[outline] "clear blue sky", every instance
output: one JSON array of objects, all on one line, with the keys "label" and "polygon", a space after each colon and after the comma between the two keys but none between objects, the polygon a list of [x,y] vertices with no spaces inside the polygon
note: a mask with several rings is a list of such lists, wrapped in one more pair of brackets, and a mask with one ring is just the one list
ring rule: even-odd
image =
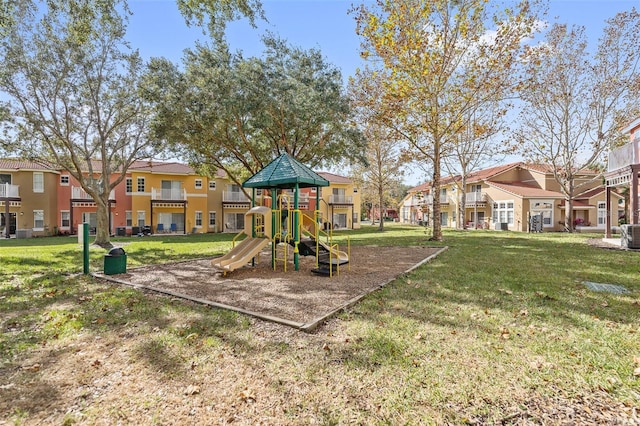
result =
[{"label": "clear blue sky", "polygon": [[[353,4],[360,4],[361,0],[262,0],[268,22],[259,22],[257,30],[242,22],[230,24],[227,36],[232,50],[242,50],[245,56],[260,56],[262,51],[261,36],[267,30],[272,31],[291,44],[307,49],[318,48],[330,63],[341,69],[344,82],[361,63],[359,55],[359,40],[355,32],[355,22],[352,15],[347,14]],[[184,20],[178,11],[174,0],[129,0],[133,15],[130,19],[128,39],[133,47],[139,49],[144,58],[163,56],[177,63],[181,63],[184,49],[192,47],[197,39],[204,41],[208,38],[197,28],[187,28]],[[584,25],[590,37],[590,46],[595,47],[604,25],[604,21],[620,11],[629,10],[633,7],[640,8],[640,0],[550,0],[547,21]],[[415,186],[425,180],[419,173],[406,175],[405,182]]]},{"label": "clear blue sky", "polygon": [[[304,48],[319,48],[329,62],[343,70],[343,79],[352,75],[360,63],[358,52],[359,40],[355,33],[355,23],[353,17],[347,13],[353,3],[361,3],[354,0],[262,0],[269,23],[261,22],[256,30],[245,23],[233,23],[229,26],[228,39],[232,48],[242,50],[246,56],[260,56],[262,49],[260,37],[266,30],[270,30],[294,45]],[[130,20],[128,38],[134,48],[138,48],[144,57],[163,56],[180,63],[183,49],[192,47],[196,39],[207,40],[200,29],[187,27],[173,0],[129,0],[133,15]],[[633,7],[640,8],[640,0],[551,0],[548,19],[571,24],[585,25],[594,46],[601,32],[605,19],[622,10],[628,10]]]}]

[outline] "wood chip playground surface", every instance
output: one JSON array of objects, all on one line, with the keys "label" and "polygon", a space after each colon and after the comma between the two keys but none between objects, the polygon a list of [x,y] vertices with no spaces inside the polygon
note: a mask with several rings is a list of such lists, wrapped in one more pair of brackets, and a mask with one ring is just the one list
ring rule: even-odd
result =
[{"label": "wood chip playground surface", "polygon": [[270,248],[262,252],[255,266],[247,266],[224,275],[211,266],[211,258],[126,269],[127,273],[114,275],[94,274],[99,277],[121,284],[185,299],[219,308],[227,309],[310,332],[330,317],[354,304],[368,294],[384,286],[398,277],[429,261],[447,248],[445,247],[399,247],[357,246],[351,248],[350,264],[340,266],[340,272],[332,277],[317,275],[310,271],[316,267],[314,257],[299,256],[299,270],[295,271],[292,254],[285,270],[281,261],[275,271],[271,266]]}]

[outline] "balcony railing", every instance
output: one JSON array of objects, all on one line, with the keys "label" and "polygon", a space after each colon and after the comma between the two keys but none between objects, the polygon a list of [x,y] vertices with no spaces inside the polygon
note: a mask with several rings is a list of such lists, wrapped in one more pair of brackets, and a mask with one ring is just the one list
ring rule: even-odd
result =
[{"label": "balcony railing", "polygon": [[0,198],[19,198],[19,186],[17,185],[13,185],[6,183],[4,184],[0,184]]},{"label": "balcony railing", "polygon": [[469,193],[465,193],[465,202],[468,203],[482,203],[487,201],[487,194],[482,192],[467,192]]},{"label": "balcony railing", "polygon": [[246,196],[243,192],[231,191],[224,191],[223,194],[223,202],[227,202],[246,203],[250,202],[250,198]]},{"label": "balcony railing", "polygon": [[640,140],[636,139],[634,141],[624,145],[609,152],[608,165],[607,171],[609,172],[623,168],[630,165],[640,163]]},{"label": "balcony railing", "polygon": [[[309,201],[309,194],[307,193],[303,193],[299,192],[298,195],[298,202],[301,203],[308,203]],[[294,191],[283,191],[282,194],[286,195],[288,202],[293,203],[294,201]]]},{"label": "balcony railing", "polygon": [[331,194],[330,197],[329,203],[332,204],[353,204],[353,197],[351,196],[341,195]]},{"label": "balcony railing", "polygon": [[[79,187],[72,187],[71,190],[71,198],[75,200],[84,200],[93,201],[93,199],[83,188]],[[111,200],[115,200],[115,194],[113,190],[112,190],[109,195],[109,199]]]},{"label": "balcony railing", "polygon": [[186,201],[187,197],[186,189],[176,188],[168,189],[164,189],[152,188],[151,193],[151,199],[154,200],[180,201]]}]

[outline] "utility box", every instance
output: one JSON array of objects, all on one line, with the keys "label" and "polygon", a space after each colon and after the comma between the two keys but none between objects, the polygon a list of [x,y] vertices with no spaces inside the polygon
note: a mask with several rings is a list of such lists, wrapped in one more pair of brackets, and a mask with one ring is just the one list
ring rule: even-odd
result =
[{"label": "utility box", "polygon": [[104,275],[113,275],[126,273],[126,269],[127,257],[126,253],[123,249],[119,247],[115,247],[110,250],[104,257]]},{"label": "utility box", "polygon": [[16,238],[20,239],[31,238],[32,238],[32,229],[17,229],[16,232]]},{"label": "utility box", "polygon": [[625,248],[636,249],[640,248],[640,225],[634,224],[624,224],[620,226],[621,234],[621,247]]}]

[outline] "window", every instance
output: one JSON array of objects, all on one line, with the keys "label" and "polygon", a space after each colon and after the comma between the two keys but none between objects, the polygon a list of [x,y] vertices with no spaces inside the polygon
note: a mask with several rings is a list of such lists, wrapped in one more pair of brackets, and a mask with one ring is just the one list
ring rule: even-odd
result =
[{"label": "window", "polygon": [[129,194],[133,192],[133,179],[129,177],[125,179],[125,190],[127,194]]},{"label": "window", "polygon": [[201,211],[196,211],[195,214],[195,226],[198,227],[202,227],[202,218],[203,216]]},{"label": "window", "polygon": [[61,211],[61,227],[68,228],[70,225],[70,211]]},{"label": "window", "polygon": [[493,218],[492,216],[493,223],[503,223],[514,224],[514,201],[501,201],[493,203]]},{"label": "window", "polygon": [[210,191],[211,190],[216,190],[216,181],[211,180],[208,185]]},{"label": "window", "polygon": [[216,212],[209,212],[209,227],[214,228],[215,228],[216,224]]},{"label": "window", "polygon": [[145,226],[145,211],[138,211],[137,214],[137,223],[139,227],[141,227]]},{"label": "window", "polygon": [[603,226],[605,225],[607,209],[606,211],[606,202],[598,202],[597,207],[597,222],[598,226]]},{"label": "window", "polygon": [[137,180],[137,192],[145,192],[145,178],[143,177],[138,177]]},{"label": "window", "polygon": [[132,212],[130,211],[126,211],[125,214],[125,222],[126,220],[125,226],[129,227],[132,226]]},{"label": "window", "polygon": [[548,227],[553,227],[553,200],[531,200],[531,215],[541,215],[542,221],[543,226]]},{"label": "window", "polygon": [[195,189],[202,189],[202,179],[195,179]]},{"label": "window", "polygon": [[68,175],[61,175],[60,178],[60,185],[63,186],[69,186],[70,180],[70,176]]},{"label": "window", "polygon": [[182,189],[182,181],[177,181],[161,180],[161,198],[165,200],[179,200],[184,199],[184,195]]},{"label": "window", "polygon": [[40,193],[44,192],[44,177],[43,172],[33,172],[33,192]]},{"label": "window", "polygon": [[34,219],[34,230],[44,230],[44,211],[42,210],[35,210],[33,211]]},{"label": "window", "polygon": [[0,174],[0,184],[11,184],[12,181],[11,176],[10,174]]}]

